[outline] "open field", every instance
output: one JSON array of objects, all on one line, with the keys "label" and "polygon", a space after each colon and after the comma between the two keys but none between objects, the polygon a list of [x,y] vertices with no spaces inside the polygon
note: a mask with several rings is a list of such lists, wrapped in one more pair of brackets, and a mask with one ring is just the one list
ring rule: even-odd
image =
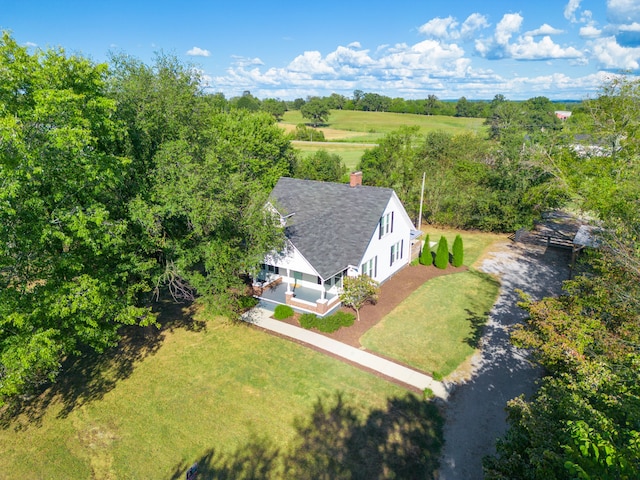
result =
[{"label": "open field", "polygon": [[339,142],[309,142],[293,141],[293,146],[305,155],[312,154],[319,150],[324,149],[329,153],[339,155],[342,159],[348,171],[353,171],[356,167],[365,151],[368,149],[373,148],[373,146],[365,146],[362,144],[355,144]]},{"label": "open field", "polygon": [[[495,279],[471,269],[471,270],[433,279],[421,286],[376,325],[362,336],[361,343],[370,350],[398,360],[426,372],[446,376],[456,370],[477,349],[481,329],[498,295],[499,284]],[[460,232],[463,238],[466,266],[471,266],[480,259],[487,248],[496,241],[503,241],[505,236],[490,234]],[[447,238],[450,249],[457,231],[426,227],[422,230],[429,234],[431,242],[436,241],[443,235]]]},{"label": "open field", "polygon": [[[340,155],[348,170],[354,170],[366,150],[371,148],[388,133],[397,129],[404,125],[418,125],[422,134],[432,131],[445,131],[453,134],[471,131],[480,133],[484,132],[483,119],[462,118],[441,116],[432,116],[378,112],[332,110],[328,125],[317,128],[324,133],[327,142],[316,142],[294,141],[294,147],[305,154],[314,153],[321,149]],[[293,132],[297,124],[309,122],[301,116],[300,111],[287,111],[279,125],[287,132]]]},{"label": "open field", "polygon": [[[325,136],[327,140],[352,142],[375,143],[385,135],[403,126],[418,126],[422,134],[432,131],[442,131],[454,134],[470,131],[480,133],[484,133],[486,127],[483,126],[484,118],[469,118],[390,113],[386,112],[373,112],[332,110],[326,128]],[[295,125],[309,122],[303,118],[299,111],[289,111],[285,113],[281,125]],[[321,130],[325,131],[324,125]]]},{"label": "open field", "polygon": [[[209,464],[212,473],[234,459],[234,453],[261,438],[276,448],[286,449],[297,436],[293,423],[296,418],[308,419],[315,401],[342,392],[345,405],[363,418],[375,411],[384,411],[390,398],[407,398],[404,390],[373,375],[311,350],[244,325],[232,325],[217,319],[205,323],[202,330],[177,328],[163,330],[161,343],[129,365],[122,366],[120,354],[94,368],[85,362],[65,374],[67,379],[60,379],[63,390],[42,398],[41,404],[16,417],[3,419],[0,437],[3,453],[0,457],[1,478],[128,479],[184,478],[184,472],[196,459]],[[91,371],[88,379],[80,373]]]}]

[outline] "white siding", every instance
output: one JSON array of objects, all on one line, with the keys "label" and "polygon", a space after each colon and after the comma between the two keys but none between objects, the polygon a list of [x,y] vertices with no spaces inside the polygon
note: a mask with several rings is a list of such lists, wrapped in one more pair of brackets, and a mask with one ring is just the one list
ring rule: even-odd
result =
[{"label": "white siding", "polygon": [[[291,242],[287,241],[287,246],[284,252],[280,254],[272,254],[266,256],[264,262],[267,264],[279,267],[279,273],[285,283],[287,282],[292,284],[296,283],[303,286],[316,289],[321,290],[322,286],[317,283],[317,277],[318,275],[316,271],[295,247]],[[294,278],[294,272],[299,272],[303,274],[302,277]],[[287,268],[289,271],[289,276],[287,276]]]},{"label": "white siding", "polygon": [[[367,248],[358,266],[360,274],[362,272],[362,264],[374,258],[372,278],[379,282],[383,282],[404,266],[410,263],[410,233],[413,228],[413,225],[396,195],[394,193],[383,213],[383,217],[389,215],[389,219],[393,215],[393,229],[386,230],[380,239],[380,226],[377,227],[374,232]],[[401,258],[394,259],[393,264],[391,261],[391,251],[393,245],[400,245],[402,251]]]}]

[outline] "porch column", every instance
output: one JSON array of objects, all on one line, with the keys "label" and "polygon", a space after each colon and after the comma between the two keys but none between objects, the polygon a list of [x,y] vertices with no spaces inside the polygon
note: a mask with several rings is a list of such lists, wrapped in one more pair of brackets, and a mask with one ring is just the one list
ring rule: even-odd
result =
[{"label": "porch column", "polygon": [[324,279],[321,279],[321,287],[322,285],[321,292],[321,300],[325,300],[326,298],[325,283]]},{"label": "porch column", "polygon": [[290,275],[290,271],[288,267],[287,270],[287,280],[286,293],[291,293]]}]

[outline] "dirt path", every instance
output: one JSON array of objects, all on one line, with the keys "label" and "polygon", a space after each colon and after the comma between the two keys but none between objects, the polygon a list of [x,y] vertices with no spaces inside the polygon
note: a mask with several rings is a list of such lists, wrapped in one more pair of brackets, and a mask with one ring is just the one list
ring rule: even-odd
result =
[{"label": "dirt path", "polygon": [[560,294],[562,281],[568,278],[570,255],[569,251],[528,245],[505,243],[481,263],[480,270],[501,276],[500,295],[490,314],[489,321],[484,331],[481,351],[473,360],[474,373],[471,379],[455,388],[445,407],[446,421],[444,431],[445,444],[441,461],[440,480],[468,480],[483,479],[481,458],[495,452],[495,441],[504,434],[507,428],[505,406],[507,401],[522,394],[529,395],[534,392],[535,382],[541,372],[528,361],[526,352],[515,348],[509,343],[508,328],[524,319],[526,313],[515,305],[519,299],[515,289],[521,289],[535,299]]}]

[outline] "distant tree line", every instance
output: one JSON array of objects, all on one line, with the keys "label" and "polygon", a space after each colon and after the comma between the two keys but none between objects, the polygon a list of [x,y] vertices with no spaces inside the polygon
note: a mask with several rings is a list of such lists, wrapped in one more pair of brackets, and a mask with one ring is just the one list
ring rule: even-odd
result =
[{"label": "distant tree line", "polygon": [[[470,100],[463,96],[456,101],[440,100],[435,94],[430,94],[424,99],[413,99],[393,98],[379,94],[355,90],[350,98],[336,93],[325,97],[313,96],[288,101],[271,98],[260,99],[252,95],[249,91],[245,91],[242,96],[230,98],[228,102],[229,108],[240,108],[255,111],[262,110],[272,114],[279,121],[287,110],[299,110],[304,114],[305,110],[320,111],[328,114],[328,110],[344,110],[401,113],[480,118],[490,118],[496,115],[508,115],[504,110],[511,109],[515,111],[524,103],[530,103],[536,99],[530,99],[524,102],[507,100],[502,94],[498,94],[491,100]],[[547,102],[553,107],[552,110],[573,110],[580,107],[580,103],[553,102],[545,97],[534,97]],[[306,118],[313,119],[313,115],[305,115]],[[496,112],[498,105],[502,111]],[[221,94],[217,94],[220,98],[224,98]]]}]

